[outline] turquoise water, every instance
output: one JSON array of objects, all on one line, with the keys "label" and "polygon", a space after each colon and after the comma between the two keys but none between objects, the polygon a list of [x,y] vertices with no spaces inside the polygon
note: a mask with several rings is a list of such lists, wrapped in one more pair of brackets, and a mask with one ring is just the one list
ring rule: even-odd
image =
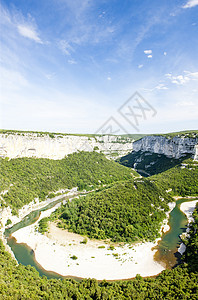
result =
[{"label": "turquoise water", "polygon": [[174,209],[172,210],[170,214],[169,221],[170,230],[162,235],[162,238],[159,243],[157,247],[158,250],[155,256],[156,260],[160,262],[163,262],[167,268],[173,267],[174,266],[178,263],[179,263],[181,255],[177,252],[177,248],[178,250],[180,243],[181,245],[181,240],[180,235],[184,232],[186,231],[188,222],[186,215],[180,210],[180,205],[184,202],[188,202],[196,200],[197,199],[181,199],[176,201],[176,205]]},{"label": "turquoise water", "polygon": [[34,223],[38,220],[39,217],[41,212],[44,211],[45,211],[53,207],[57,204],[61,202],[70,198],[69,196],[66,196],[50,203],[44,207],[40,209],[33,211],[26,216],[25,216],[23,220],[18,223],[14,225],[10,228],[5,230],[5,236],[8,237],[9,235],[22,228],[30,225]]},{"label": "turquoise water", "polygon": [[[36,222],[38,219],[40,215],[41,211],[45,211],[53,207],[57,204],[63,201],[71,198],[71,196],[66,196],[50,203],[44,207],[40,209],[33,211],[27,215],[24,219],[10,228],[6,229],[4,233],[7,239],[7,243],[10,247],[14,254],[18,262],[24,265],[30,265],[36,268],[40,275],[43,276],[43,275],[47,277],[48,278],[62,278],[64,277],[60,275],[53,272],[47,271],[42,268],[40,264],[39,265],[35,259],[34,252],[30,247],[29,248],[26,244],[18,243],[17,243],[15,238],[11,236],[11,234],[18,230],[22,228],[30,225]],[[77,194],[72,196],[72,198],[73,198],[78,195],[83,195],[84,193],[79,194],[78,192]]]},{"label": "turquoise water", "polygon": [[[155,256],[155,259],[160,262],[163,262],[167,268],[172,267],[179,262],[180,255],[177,251],[178,246],[181,242],[179,235],[186,231],[187,225],[187,219],[185,215],[181,212],[179,208],[181,203],[189,201],[192,201],[192,199],[181,199],[176,202],[176,206],[170,214],[169,224],[170,226],[170,231],[162,235],[162,239],[160,241],[157,247],[157,252]],[[35,267],[41,276],[44,275],[48,278],[64,278],[61,275],[51,272],[44,270],[36,261],[34,255],[34,251],[29,248],[26,244],[18,244],[11,234],[19,229],[32,224],[39,218],[40,212],[48,209],[54,206],[58,203],[70,197],[65,197],[49,204],[45,207],[41,209],[32,212],[28,215],[20,222],[4,232],[7,239],[7,243],[11,248],[18,262],[24,265],[30,265]]]}]

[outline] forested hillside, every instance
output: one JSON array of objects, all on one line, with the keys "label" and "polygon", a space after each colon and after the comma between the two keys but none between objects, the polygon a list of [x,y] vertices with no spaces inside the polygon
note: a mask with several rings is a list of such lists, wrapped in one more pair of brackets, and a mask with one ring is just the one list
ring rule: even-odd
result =
[{"label": "forested hillside", "polygon": [[168,138],[172,138],[176,136],[180,137],[184,137],[193,138],[198,137],[198,130],[183,130],[185,131],[174,132],[163,134],[155,134],[153,135],[160,136],[164,136]]},{"label": "forested hillside", "polygon": [[150,180],[154,182],[160,188],[167,190],[172,189],[170,193],[171,195],[188,196],[198,195],[198,162],[191,160],[193,159],[189,159],[184,161],[183,161],[182,165],[179,165],[164,172],[160,174],[149,177]]},{"label": "forested hillside", "polygon": [[110,239],[115,242],[131,242],[139,240],[153,240],[159,236],[160,223],[165,217],[165,211],[168,211],[168,202],[172,201],[171,197],[165,192],[163,192],[152,183],[145,179],[134,179],[116,184],[105,190],[76,199],[63,205],[54,212],[52,220],[59,219],[59,226],[80,234],[87,235],[92,238],[106,239]]},{"label": "forested hillside", "polygon": [[[70,189],[73,187],[78,187],[80,191],[82,189],[91,190],[102,185],[112,183],[116,181],[128,179],[132,177],[131,173],[137,174],[136,173],[107,159],[104,155],[96,152],[81,152],[77,153],[74,153],[61,160],[56,160],[32,158],[20,158],[8,160],[9,159],[0,159],[1,170],[0,177],[1,206],[10,206],[15,211],[33,200],[37,197],[41,200],[44,200],[49,193],[62,189]],[[1,192],[8,190],[2,194]]]},{"label": "forested hillside", "polygon": [[187,244],[187,251],[184,257],[184,263],[172,270],[163,271],[160,275],[155,278],[143,278],[137,274],[135,280],[110,282],[103,281],[100,283],[93,279],[85,279],[80,282],[67,279],[62,280],[52,279],[49,280],[45,277],[40,277],[38,273],[33,267],[20,265],[18,267],[17,264],[5,250],[0,240],[0,294],[2,299],[76,299],[76,300],[93,299],[111,300],[112,299],[135,299],[139,300],[150,299],[168,300],[183,299],[196,300],[198,293],[198,267],[195,263],[198,250],[198,236],[197,234],[198,220],[197,216],[198,212],[198,206],[194,213],[195,222],[191,227],[191,235]]}]

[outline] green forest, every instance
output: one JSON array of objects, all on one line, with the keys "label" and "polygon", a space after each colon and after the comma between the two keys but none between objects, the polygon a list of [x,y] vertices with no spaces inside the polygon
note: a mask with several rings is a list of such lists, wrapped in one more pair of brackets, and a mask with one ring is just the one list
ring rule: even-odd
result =
[{"label": "green forest", "polygon": [[51,220],[59,220],[58,225],[70,231],[89,236],[91,238],[106,239],[110,239],[114,242],[132,242],[142,240],[153,240],[159,236],[159,231],[161,223],[165,217],[165,212],[168,211],[168,202],[172,201],[172,198],[165,192],[160,189],[154,184],[144,178],[120,182],[105,190],[93,193],[89,195],[75,199],[63,205],[54,212],[51,217]]},{"label": "green forest", "polygon": [[[9,135],[16,135],[23,136],[32,134],[37,136],[38,137],[43,137],[47,136],[51,138],[56,138],[54,137],[61,138],[65,136],[84,136],[90,138],[104,137],[106,135],[104,134],[80,134],[62,133],[47,132],[37,131],[26,131],[14,130],[0,129],[0,134],[4,134],[5,136],[5,137]],[[123,143],[126,142],[132,142],[132,140],[137,140],[145,136],[147,134],[125,134],[117,136],[118,143],[120,139]]]},{"label": "green forest", "polygon": [[11,256],[5,249],[0,240],[0,291],[1,299],[48,299],[87,300],[92,299],[96,300],[129,299],[143,300],[149,299],[170,300],[181,299],[196,300],[198,293],[198,267],[197,263],[198,247],[198,205],[193,214],[195,222],[191,226],[191,235],[187,242],[187,250],[183,257],[183,263],[172,270],[166,270],[161,273],[155,278],[143,278],[138,274],[134,280],[108,282],[106,281],[98,282],[94,279],[85,279],[79,282],[71,279],[48,279],[45,277],[40,277],[38,273],[33,267],[29,266],[17,265],[15,260]]},{"label": "green forest", "polygon": [[181,137],[194,138],[198,137],[198,130],[183,130],[185,131],[174,132],[163,134],[159,133],[161,134],[153,134],[156,136],[162,136],[172,139],[170,138],[174,138],[176,136]]},{"label": "green forest", "polygon": [[13,213],[17,213],[18,209],[34,200],[35,198],[39,198],[42,202],[50,193],[60,190],[58,189],[70,189],[77,186],[79,190],[92,190],[100,186],[122,180],[129,179],[132,177],[131,173],[138,176],[136,172],[126,168],[112,161],[109,161],[103,154],[95,152],[80,152],[76,153],[70,154],[65,158],[61,160],[54,160],[39,158],[20,158],[8,160],[0,158],[1,171],[0,176],[0,192],[7,190],[9,191],[0,197],[2,197],[1,206],[9,206],[13,209]]},{"label": "green forest", "polygon": [[[90,238],[109,239],[114,242],[131,242],[143,240],[153,240],[159,236],[159,231],[161,223],[165,217],[165,213],[168,209],[167,203],[173,201],[172,196],[176,195],[183,196],[198,195],[198,164],[189,159],[185,161],[185,168],[181,168],[180,165],[170,169],[160,174],[152,176],[148,178],[137,178],[117,183],[110,187],[105,189],[74,200],[63,205],[52,214],[51,220],[58,220],[58,226],[73,232],[89,236]],[[169,193],[165,192],[170,189]]]},{"label": "green forest", "polygon": [[149,179],[153,182],[160,188],[166,190],[171,189],[173,190],[169,193],[172,195],[187,196],[194,196],[198,195],[198,163],[192,160],[193,159],[189,159],[182,162],[185,166],[182,169],[181,165],[178,165],[160,174],[149,177]]},{"label": "green forest", "polygon": [[33,131],[26,131],[16,130],[0,129],[0,134],[4,134],[6,138],[6,135],[19,135],[23,136],[33,134],[39,137],[49,136],[50,138],[61,137],[69,135],[75,136],[79,136],[94,137],[99,136],[101,135],[93,134],[79,134],[63,133],[51,132]]}]

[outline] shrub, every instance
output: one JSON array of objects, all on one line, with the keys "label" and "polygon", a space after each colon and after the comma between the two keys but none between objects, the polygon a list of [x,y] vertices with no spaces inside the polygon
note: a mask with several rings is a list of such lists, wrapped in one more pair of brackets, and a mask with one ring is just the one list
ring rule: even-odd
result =
[{"label": "shrub", "polygon": [[79,242],[82,244],[87,244],[88,240],[86,236],[83,240],[84,241]]},{"label": "shrub", "polygon": [[70,257],[72,260],[77,260],[78,258],[78,257],[74,255]]}]

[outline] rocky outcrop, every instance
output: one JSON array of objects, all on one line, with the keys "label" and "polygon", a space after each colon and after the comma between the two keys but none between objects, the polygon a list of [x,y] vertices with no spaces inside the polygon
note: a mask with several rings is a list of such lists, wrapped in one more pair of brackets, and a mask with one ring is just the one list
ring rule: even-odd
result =
[{"label": "rocky outcrop", "polygon": [[153,153],[162,154],[166,155],[168,157],[172,157],[177,159],[185,155],[186,154],[191,154],[194,159],[198,160],[198,138],[196,137],[174,136],[176,137],[171,138],[164,136],[146,136],[139,140],[134,142],[133,145],[133,150],[137,152],[140,151],[148,151]]},{"label": "rocky outcrop", "polygon": [[194,160],[198,161],[198,143],[196,146],[195,144],[194,153],[193,152],[194,155]]},{"label": "rocky outcrop", "polygon": [[50,134],[45,134],[39,135],[36,133],[16,133],[8,134],[0,134],[0,157],[18,158],[19,157],[35,157],[40,158],[61,159],[71,153],[78,151],[91,151],[95,150],[97,151],[101,151],[109,157],[117,157],[125,155],[132,150],[132,144],[133,140],[128,137],[106,135],[104,136],[95,136],[93,137],[77,135],[63,135],[59,134],[50,136]]}]

